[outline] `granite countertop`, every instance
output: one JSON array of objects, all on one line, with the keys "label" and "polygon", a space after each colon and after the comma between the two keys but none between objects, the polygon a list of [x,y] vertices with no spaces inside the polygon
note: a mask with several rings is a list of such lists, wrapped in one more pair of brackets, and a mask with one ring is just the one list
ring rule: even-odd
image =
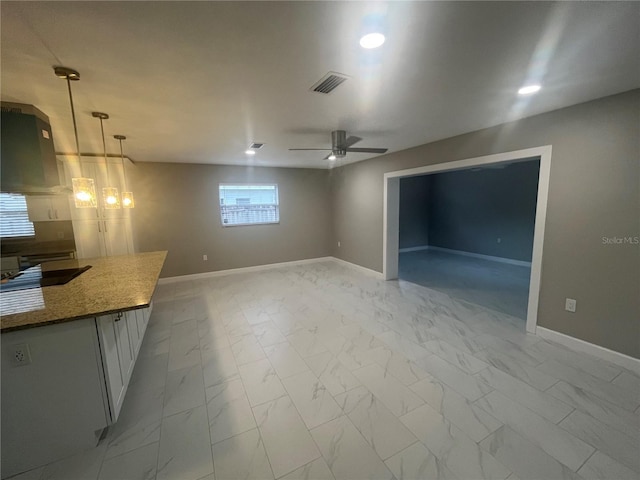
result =
[{"label": "granite countertop", "polygon": [[3,333],[10,331],[99,316],[106,314],[148,307],[154,291],[167,254],[166,250],[154,252],[120,256],[50,262],[42,264],[42,271],[80,267],[88,265],[92,267],[66,284],[25,290],[7,291],[0,294],[1,329]]}]

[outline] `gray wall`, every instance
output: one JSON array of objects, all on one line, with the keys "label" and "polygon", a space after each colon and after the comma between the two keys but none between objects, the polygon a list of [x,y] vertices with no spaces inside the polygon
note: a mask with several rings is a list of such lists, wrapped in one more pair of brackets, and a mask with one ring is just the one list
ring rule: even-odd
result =
[{"label": "gray wall", "polygon": [[428,245],[429,225],[428,204],[429,206],[429,176],[421,176],[404,178],[400,180],[399,207],[399,248],[419,247]]},{"label": "gray wall", "polygon": [[[167,277],[320,257],[330,255],[331,228],[328,177],[326,170],[246,167],[141,162],[128,170],[129,182],[136,197],[136,207],[132,212],[137,251],[169,250],[161,276]],[[218,183],[277,183],[279,188],[280,224],[270,225],[223,227],[220,221]],[[202,254],[208,254],[208,261],[202,261]]]},{"label": "gray wall", "polygon": [[[553,145],[538,319],[538,325],[635,357],[640,357],[640,249],[638,245],[604,245],[602,238],[640,235],[640,143],[637,138],[640,127],[640,89],[436,142],[335,169],[331,176],[333,215],[335,239],[341,241],[341,248],[333,247],[333,254],[339,258],[382,272],[383,176],[386,172],[545,145]],[[577,313],[564,312],[564,297],[577,298]]]},{"label": "gray wall", "polygon": [[429,227],[429,245],[450,249],[531,262],[536,207],[539,160],[509,164],[505,169],[484,168],[478,171],[466,170],[436,174],[427,177],[430,181],[430,189],[428,209]]}]

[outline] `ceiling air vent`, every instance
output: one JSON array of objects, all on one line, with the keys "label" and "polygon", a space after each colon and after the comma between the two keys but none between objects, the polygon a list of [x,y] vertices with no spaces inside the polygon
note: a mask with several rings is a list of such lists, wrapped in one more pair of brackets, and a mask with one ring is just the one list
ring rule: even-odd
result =
[{"label": "ceiling air vent", "polygon": [[335,72],[328,72],[327,74],[312,86],[310,90],[316,92],[324,94],[328,94],[330,93],[349,78],[346,75]]},{"label": "ceiling air vent", "polygon": [[253,142],[255,143],[251,143],[251,146],[250,144],[249,148],[254,149],[258,149],[262,148],[265,144],[263,143],[259,143]]},{"label": "ceiling air vent", "polygon": [[23,113],[23,112],[22,108],[18,107],[14,107],[6,106],[2,105],[1,110],[4,113]]}]

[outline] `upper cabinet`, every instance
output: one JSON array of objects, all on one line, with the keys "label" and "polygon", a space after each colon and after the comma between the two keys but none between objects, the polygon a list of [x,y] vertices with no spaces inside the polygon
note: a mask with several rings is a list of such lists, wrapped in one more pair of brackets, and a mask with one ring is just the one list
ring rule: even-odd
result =
[{"label": "upper cabinet", "polygon": [[72,220],[69,203],[69,195],[33,196],[26,195],[26,200],[29,219],[31,222],[42,221],[55,221]]}]

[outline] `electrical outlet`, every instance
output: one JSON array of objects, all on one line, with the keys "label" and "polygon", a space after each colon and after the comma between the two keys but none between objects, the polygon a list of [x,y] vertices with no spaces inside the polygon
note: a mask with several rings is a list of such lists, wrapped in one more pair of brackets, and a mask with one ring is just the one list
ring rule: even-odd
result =
[{"label": "electrical outlet", "polygon": [[339,240],[337,243],[338,248],[339,247],[341,246],[341,242]]},{"label": "electrical outlet", "polygon": [[203,261],[208,261],[208,255],[204,254],[206,255],[203,255]]},{"label": "electrical outlet", "polygon": [[566,298],[565,305],[565,310],[571,312],[575,313],[576,309],[577,303],[575,299]]},{"label": "electrical outlet", "polygon": [[19,345],[14,345],[12,348],[11,360],[14,366],[25,366],[31,364],[31,357],[28,344],[21,344]]},{"label": "electrical outlet", "polygon": [[497,243],[500,244],[502,240],[499,236],[497,239]]}]

